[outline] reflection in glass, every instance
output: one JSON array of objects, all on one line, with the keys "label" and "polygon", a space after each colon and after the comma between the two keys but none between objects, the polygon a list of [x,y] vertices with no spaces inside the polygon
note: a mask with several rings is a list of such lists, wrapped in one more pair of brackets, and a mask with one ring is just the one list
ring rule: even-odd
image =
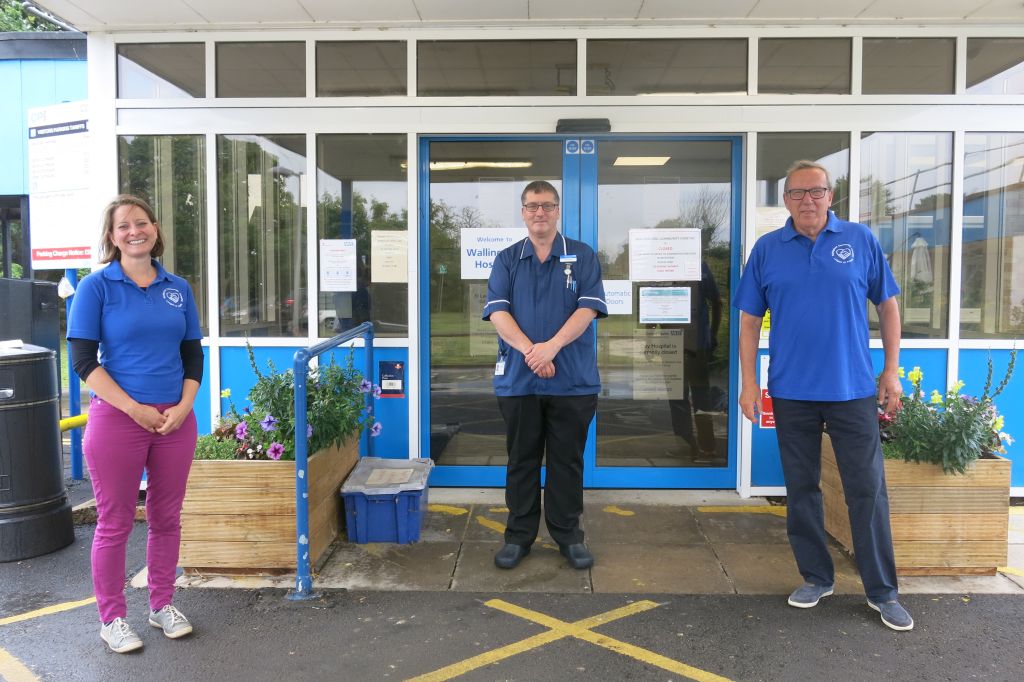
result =
[{"label": "reflection in glass", "polygon": [[520,209],[522,189],[532,180],[547,180],[562,192],[562,168],[561,141],[552,141],[474,142],[437,142],[430,144],[429,227],[430,409],[430,455],[438,465],[506,465],[505,425],[498,409],[492,385],[497,350],[496,333],[491,323],[480,319],[486,299],[488,268],[475,262],[493,260],[492,253],[464,260],[460,252],[465,229],[511,230],[527,236]]},{"label": "reflection in glass", "polygon": [[849,219],[849,149],[850,139],[848,133],[825,132],[821,133],[759,133],[757,137],[757,220],[755,231],[757,236],[782,226],[789,215],[783,200],[786,172],[793,162],[803,159],[817,161],[828,169],[833,185],[833,200],[831,208],[840,219]]},{"label": "reflection in glass", "polygon": [[767,38],[758,40],[758,92],[764,94],[849,94],[851,86],[851,56],[852,44],[849,38]]},{"label": "reflection in glass", "polygon": [[318,135],[317,140],[318,240],[356,239],[356,291],[324,291],[332,287],[321,280],[318,307],[319,335],[329,337],[369,320],[373,322],[375,335],[405,337],[408,330],[408,277],[407,250],[400,248],[407,243],[408,227],[406,157],[406,136],[402,134],[386,135]]},{"label": "reflection in glass", "polygon": [[576,40],[498,40],[476,41],[429,41],[421,40],[417,42],[418,58],[418,72],[417,87],[419,96],[570,96],[576,94]]},{"label": "reflection in glass", "polygon": [[[598,161],[598,252],[608,293],[609,281],[632,290],[632,312],[613,313],[598,323],[598,360],[603,388],[597,415],[597,466],[682,467],[719,467],[727,465],[729,399],[728,352],[729,343],[730,251],[732,225],[731,144],[724,141],[631,141],[600,143]],[[701,246],[700,275],[689,281],[652,281],[630,267],[630,232],[636,229],[699,229]],[[641,324],[638,312],[640,287],[685,287],[690,295],[690,324]],[[623,165],[623,157],[647,157],[651,165]]]},{"label": "reflection in glass", "polygon": [[971,94],[1024,94],[1024,38],[967,38],[967,92]]},{"label": "reflection in glass", "polygon": [[252,97],[302,97],[306,96],[305,75],[305,44],[301,42],[229,42],[216,44],[216,96],[223,98]]},{"label": "reflection in glass", "polygon": [[627,96],[636,95],[713,93],[734,93],[745,94],[747,90],[747,39],[687,39],[587,40],[587,94]]},{"label": "reflection in glass", "polygon": [[317,97],[334,96],[377,96],[396,95],[403,96],[407,94],[407,50],[405,42],[363,41],[316,42],[316,93]]},{"label": "reflection in glass", "polygon": [[961,335],[966,338],[1020,338],[1024,333],[1024,133],[967,133],[965,141],[964,199],[961,300],[960,305]]},{"label": "reflection in glass", "polygon": [[[902,292],[899,298],[904,338],[946,338],[948,326],[949,277],[951,221],[951,161],[952,135],[948,133],[864,133],[862,143],[860,213],[860,222],[868,224],[879,240]],[[877,316],[873,305],[869,305],[873,334],[877,336]]]},{"label": "reflection in glass", "polygon": [[144,44],[118,44],[117,49],[117,97],[122,98],[205,98],[205,46],[201,43],[148,43]]},{"label": "reflection in glass", "polygon": [[955,38],[863,38],[863,51],[862,94],[953,94],[954,83]]},{"label": "reflection in glass", "polygon": [[307,328],[306,247],[306,213],[305,198],[306,148],[304,135],[222,135],[217,138],[217,174],[219,185],[219,283],[221,334],[225,336],[304,336]]},{"label": "reflection in glass", "polygon": [[165,243],[165,249],[161,261],[165,268],[187,280],[194,294],[204,335],[208,334],[207,285],[208,281],[206,208],[207,200],[205,169],[205,137],[196,136],[119,136],[118,143],[119,192],[141,197],[149,203],[156,214]]}]

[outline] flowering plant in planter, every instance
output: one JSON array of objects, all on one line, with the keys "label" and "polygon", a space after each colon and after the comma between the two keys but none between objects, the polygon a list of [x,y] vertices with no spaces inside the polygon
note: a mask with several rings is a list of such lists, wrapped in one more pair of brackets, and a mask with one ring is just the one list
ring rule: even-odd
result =
[{"label": "flowering plant in planter", "polygon": [[[294,376],[292,370],[279,373],[272,361],[268,361],[269,371],[261,371],[256,362],[253,350],[249,345],[248,350],[250,364],[258,379],[247,395],[249,403],[240,413],[232,400],[230,388],[223,390],[221,396],[229,400],[229,412],[219,419],[212,433],[199,437],[196,449],[196,459],[295,460]],[[351,354],[345,367],[334,362],[309,369],[307,379],[307,434],[310,453],[341,443],[351,435],[367,427],[372,437],[380,434],[382,427],[366,404],[366,393],[379,397],[381,389],[354,371]]]},{"label": "flowering plant in planter", "polygon": [[[1014,441],[1004,430],[1006,420],[997,410],[993,400],[1004,391],[1014,371],[1016,352],[1014,348],[1003,380],[992,391],[993,365],[989,357],[987,377],[981,396],[973,396],[962,393],[964,382],[958,381],[943,394],[934,389],[928,397],[922,388],[923,374],[918,366],[906,374],[912,385],[912,390],[901,398],[900,408],[893,414],[879,413],[879,423],[884,457],[892,459],[937,464],[948,474],[965,472],[969,464],[979,458],[1005,452],[1005,446]],[[905,375],[900,367],[900,377]]]}]

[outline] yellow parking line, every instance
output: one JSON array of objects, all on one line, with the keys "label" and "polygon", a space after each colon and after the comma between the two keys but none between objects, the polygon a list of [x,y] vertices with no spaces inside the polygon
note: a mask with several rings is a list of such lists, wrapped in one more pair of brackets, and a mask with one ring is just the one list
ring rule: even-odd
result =
[{"label": "yellow parking line", "polygon": [[699,506],[696,511],[707,513],[742,513],[775,515],[781,517],[786,517],[786,507],[778,506]]},{"label": "yellow parking line", "polygon": [[40,679],[36,676],[15,657],[2,648],[0,648],[0,678],[8,682],[36,682]]},{"label": "yellow parking line", "polygon": [[468,509],[460,507],[440,504],[428,504],[428,511],[447,514],[456,516],[463,515],[468,513]]},{"label": "yellow parking line", "polygon": [[94,596],[83,600],[53,605],[21,614],[0,619],[0,626],[61,612],[78,608],[87,605],[97,602]]},{"label": "yellow parking line", "polygon": [[624,509],[614,505],[610,505],[603,508],[602,511],[608,513],[627,517],[635,515],[635,512],[630,510]]},{"label": "yellow parking line", "polygon": [[442,682],[566,637],[575,637],[640,661],[684,676],[698,682],[729,682],[726,678],[693,667],[633,645],[590,631],[594,627],[658,607],[657,603],[644,600],[588,618],[571,623],[497,599],[492,599],[484,605],[530,621],[550,629],[548,631],[473,657],[419,677],[413,678],[408,682]]},{"label": "yellow parking line", "polygon": [[1000,567],[996,570],[1001,573],[1022,577],[1024,577],[1024,570],[1012,567]]},{"label": "yellow parking line", "polygon": [[477,515],[476,521],[485,527],[500,533],[504,533],[506,529],[504,524],[493,520],[481,515]]}]

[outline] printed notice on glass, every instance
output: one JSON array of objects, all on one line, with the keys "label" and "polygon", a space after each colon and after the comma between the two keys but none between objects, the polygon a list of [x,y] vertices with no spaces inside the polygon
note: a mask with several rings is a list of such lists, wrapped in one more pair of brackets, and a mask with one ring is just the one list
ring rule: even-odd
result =
[{"label": "printed notice on glass", "polygon": [[525,227],[518,228],[467,228],[460,231],[461,275],[462,280],[483,279],[488,279],[490,274],[494,259],[502,250],[527,236]]},{"label": "printed notice on glass", "polygon": [[701,230],[692,228],[671,229],[629,229],[630,271],[630,279],[634,281],[699,281],[701,277]]},{"label": "printed notice on glass", "polygon": [[356,272],[357,266],[356,239],[321,239],[319,243],[320,249],[320,290],[326,292],[353,292],[357,290],[357,279]]},{"label": "printed notice on glass", "polygon": [[684,337],[682,329],[641,330],[635,333],[634,342],[631,389],[633,400],[679,400],[685,398],[684,363]]},{"label": "printed notice on glass", "polygon": [[605,299],[609,315],[632,315],[633,309],[633,289],[631,280],[604,280],[603,284],[605,292]]},{"label": "printed notice on glass", "polygon": [[755,240],[766,234],[784,226],[790,217],[788,209],[784,207],[760,206],[756,208],[755,217]]},{"label": "printed notice on glass", "polygon": [[691,320],[691,287],[639,287],[639,324],[688,324]]},{"label": "printed notice on glass", "polygon": [[92,177],[89,172],[89,140],[87,102],[81,101],[28,109],[29,198],[32,226],[31,267],[35,269],[61,269],[87,267],[93,264],[92,251],[93,234],[91,230],[83,230],[75,216],[90,215],[96,198],[90,187]]},{"label": "printed notice on glass", "polygon": [[371,282],[376,283],[406,283],[408,279],[408,231],[376,230],[371,230]]}]

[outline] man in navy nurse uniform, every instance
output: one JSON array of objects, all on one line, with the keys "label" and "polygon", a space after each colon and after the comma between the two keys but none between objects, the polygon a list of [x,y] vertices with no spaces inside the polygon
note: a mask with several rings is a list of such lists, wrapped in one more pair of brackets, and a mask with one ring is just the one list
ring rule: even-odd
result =
[{"label": "man in navy nurse uniform", "polygon": [[600,267],[594,251],[582,242],[567,238],[558,231],[559,197],[556,188],[544,180],[529,183],[521,194],[522,214],[529,236],[498,253],[492,267],[483,319],[493,322],[500,341],[493,382],[500,411],[505,421],[508,456],[506,502],[509,510],[504,545],[494,557],[497,568],[512,569],[528,554],[538,532],[541,510],[541,464],[546,452],[547,469],[544,490],[544,514],[549,533],[572,568],[583,569],[593,566],[594,558],[585,544],[580,522],[583,509],[583,453],[590,424],[595,413],[600,384],[596,360],[596,337],[591,324],[595,318],[608,316]]},{"label": "man in navy nurse uniform", "polygon": [[[741,311],[740,350],[742,385],[739,403],[745,417],[753,422],[762,405],[755,365],[762,317],[770,309],[768,392],[772,397],[777,436],[788,499],[787,528],[791,547],[805,583],[794,591],[787,602],[797,608],[815,607],[821,598],[833,594],[834,568],[827,546],[820,486],[822,428],[825,424],[832,440],[849,510],[856,560],[869,606],[880,613],[883,624],[895,630],[911,630],[914,621],[899,602],[878,423],[877,407],[889,412],[896,410],[902,390],[898,374],[901,327],[896,295],[900,293],[878,240],[866,225],[839,220],[829,209],[833,195],[827,169],[812,161],[796,161],[787,172],[784,202],[791,215],[784,226],[757,240],[745,267],[733,304]],[[876,385],[869,352],[868,300],[877,308],[885,364]]]}]

